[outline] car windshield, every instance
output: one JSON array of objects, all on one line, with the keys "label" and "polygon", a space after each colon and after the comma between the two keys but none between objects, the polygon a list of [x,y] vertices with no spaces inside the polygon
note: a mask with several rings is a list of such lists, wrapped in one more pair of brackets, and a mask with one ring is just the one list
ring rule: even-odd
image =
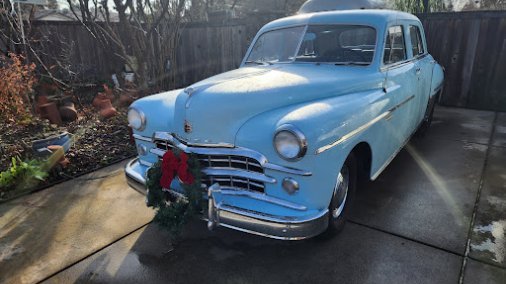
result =
[{"label": "car windshield", "polygon": [[372,61],[374,56],[376,40],[376,32],[374,28],[368,26],[354,25],[309,25],[306,30],[303,26],[281,29],[267,32],[261,35],[255,43],[246,61],[246,64],[270,64],[275,63],[298,62],[333,63],[339,65],[369,65]]}]

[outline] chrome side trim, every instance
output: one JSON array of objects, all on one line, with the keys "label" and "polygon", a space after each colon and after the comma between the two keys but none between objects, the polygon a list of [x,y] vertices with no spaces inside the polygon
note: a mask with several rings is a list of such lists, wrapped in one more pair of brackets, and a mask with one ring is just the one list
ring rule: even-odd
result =
[{"label": "chrome side trim", "polygon": [[354,130],[343,136],[334,142],[330,144],[321,147],[316,150],[315,154],[319,154],[328,150],[344,142],[362,132],[377,122],[384,118],[388,118],[389,119],[393,112],[411,100],[416,96],[412,95],[406,99],[392,108],[376,117],[372,120],[366,123]]},{"label": "chrome side trim", "polygon": [[253,180],[260,181],[267,183],[276,183],[276,179],[259,173],[240,170],[225,168],[215,168],[217,167],[212,168],[208,167],[209,168],[203,168],[202,171],[204,174],[214,176],[229,176],[240,177]]},{"label": "chrome side trim", "polygon": [[442,90],[444,83],[441,83],[441,84],[437,86],[434,90],[434,93],[438,93],[441,89]]},{"label": "chrome side trim", "polygon": [[262,193],[257,192],[231,189],[225,187],[221,187],[220,193],[223,195],[236,196],[245,196],[254,199],[270,203],[288,208],[300,211],[306,211],[307,207],[305,206],[286,201],[281,199],[269,196]]},{"label": "chrome side trim", "polygon": [[148,142],[152,142],[152,138],[150,137],[140,136],[142,135],[137,134],[133,134],[134,139],[143,141]]},{"label": "chrome side trim", "polygon": [[380,120],[384,118],[390,114],[390,111],[386,111],[370,121],[347,134],[343,136],[334,142],[330,144],[323,146],[318,149],[317,150],[315,154],[319,154],[328,150],[342,143],[356,135],[362,132]]},{"label": "chrome side trim", "polygon": [[270,163],[266,163],[262,166],[266,169],[283,172],[291,174],[299,175],[304,176],[311,176],[313,172],[301,170],[293,168],[282,166],[275,164]]},{"label": "chrome side trim", "polygon": [[415,95],[412,95],[397,105],[393,108],[388,111],[392,112],[398,109],[405,104],[411,100],[415,98]]},{"label": "chrome side trim", "polygon": [[386,161],[378,170],[375,174],[371,176],[371,180],[374,181],[386,168],[393,160],[396,156],[403,148],[409,139],[403,144],[403,146],[397,149]]},{"label": "chrome side trim", "polygon": [[371,180],[375,180],[386,168],[393,160],[397,155],[405,146],[410,140],[416,132],[417,130],[420,126],[423,121],[424,120],[420,121],[418,125],[414,130],[412,134],[403,142],[402,146],[395,151],[386,161],[377,171],[376,173],[371,176]]}]

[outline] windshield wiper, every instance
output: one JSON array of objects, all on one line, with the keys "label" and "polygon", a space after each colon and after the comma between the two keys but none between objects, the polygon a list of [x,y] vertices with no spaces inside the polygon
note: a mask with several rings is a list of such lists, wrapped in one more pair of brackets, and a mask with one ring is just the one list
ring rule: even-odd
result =
[{"label": "windshield wiper", "polygon": [[263,61],[257,60],[255,61],[245,61],[246,64],[250,64],[265,65],[273,65],[273,63],[268,61]]},{"label": "windshield wiper", "polygon": [[366,66],[371,64],[368,62],[355,62],[349,61],[351,62],[337,62],[333,64],[336,65],[342,65],[346,66],[349,65]]}]

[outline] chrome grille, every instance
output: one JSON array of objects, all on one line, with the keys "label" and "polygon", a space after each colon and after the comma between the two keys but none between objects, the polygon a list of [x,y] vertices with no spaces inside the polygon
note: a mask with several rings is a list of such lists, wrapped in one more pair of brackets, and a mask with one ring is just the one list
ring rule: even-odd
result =
[{"label": "chrome grille", "polygon": [[[260,162],[253,158],[235,155],[220,155],[216,154],[210,155],[198,154],[194,154],[200,162],[202,168],[212,168],[231,169],[263,174],[264,170]],[[202,181],[206,186],[210,186],[215,183],[219,183],[221,187],[226,187],[263,192],[265,187],[264,182],[237,176],[208,175],[203,177]],[[169,142],[164,140],[155,140],[154,142],[157,148],[164,151],[174,149],[175,146]]]},{"label": "chrome grille", "polygon": [[264,183],[260,182],[256,182],[249,179],[240,177],[232,176],[214,176],[210,175],[206,176],[202,179],[202,183],[208,187],[215,183],[219,183],[221,187],[226,187],[242,189],[255,191],[264,192]]},{"label": "chrome grille", "polygon": [[263,173],[263,168],[258,161],[251,158],[238,156],[226,155],[201,155],[197,154],[197,158],[198,158],[200,162],[202,167],[212,167],[231,168],[244,170],[259,173]]}]

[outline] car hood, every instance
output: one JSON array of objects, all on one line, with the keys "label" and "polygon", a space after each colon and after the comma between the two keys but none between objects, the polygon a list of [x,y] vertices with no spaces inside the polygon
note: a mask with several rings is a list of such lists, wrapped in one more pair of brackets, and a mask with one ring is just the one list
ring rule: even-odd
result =
[{"label": "car hood", "polygon": [[366,76],[373,76],[374,72],[369,67],[304,64],[281,64],[268,66],[246,67],[227,72],[196,83],[179,93],[175,104],[173,126],[176,135],[189,143],[208,144],[215,144],[220,143],[235,144],[235,135],[245,122],[260,114],[274,109],[296,104],[373,88],[379,88],[378,83],[371,83],[375,80],[368,80]]}]

